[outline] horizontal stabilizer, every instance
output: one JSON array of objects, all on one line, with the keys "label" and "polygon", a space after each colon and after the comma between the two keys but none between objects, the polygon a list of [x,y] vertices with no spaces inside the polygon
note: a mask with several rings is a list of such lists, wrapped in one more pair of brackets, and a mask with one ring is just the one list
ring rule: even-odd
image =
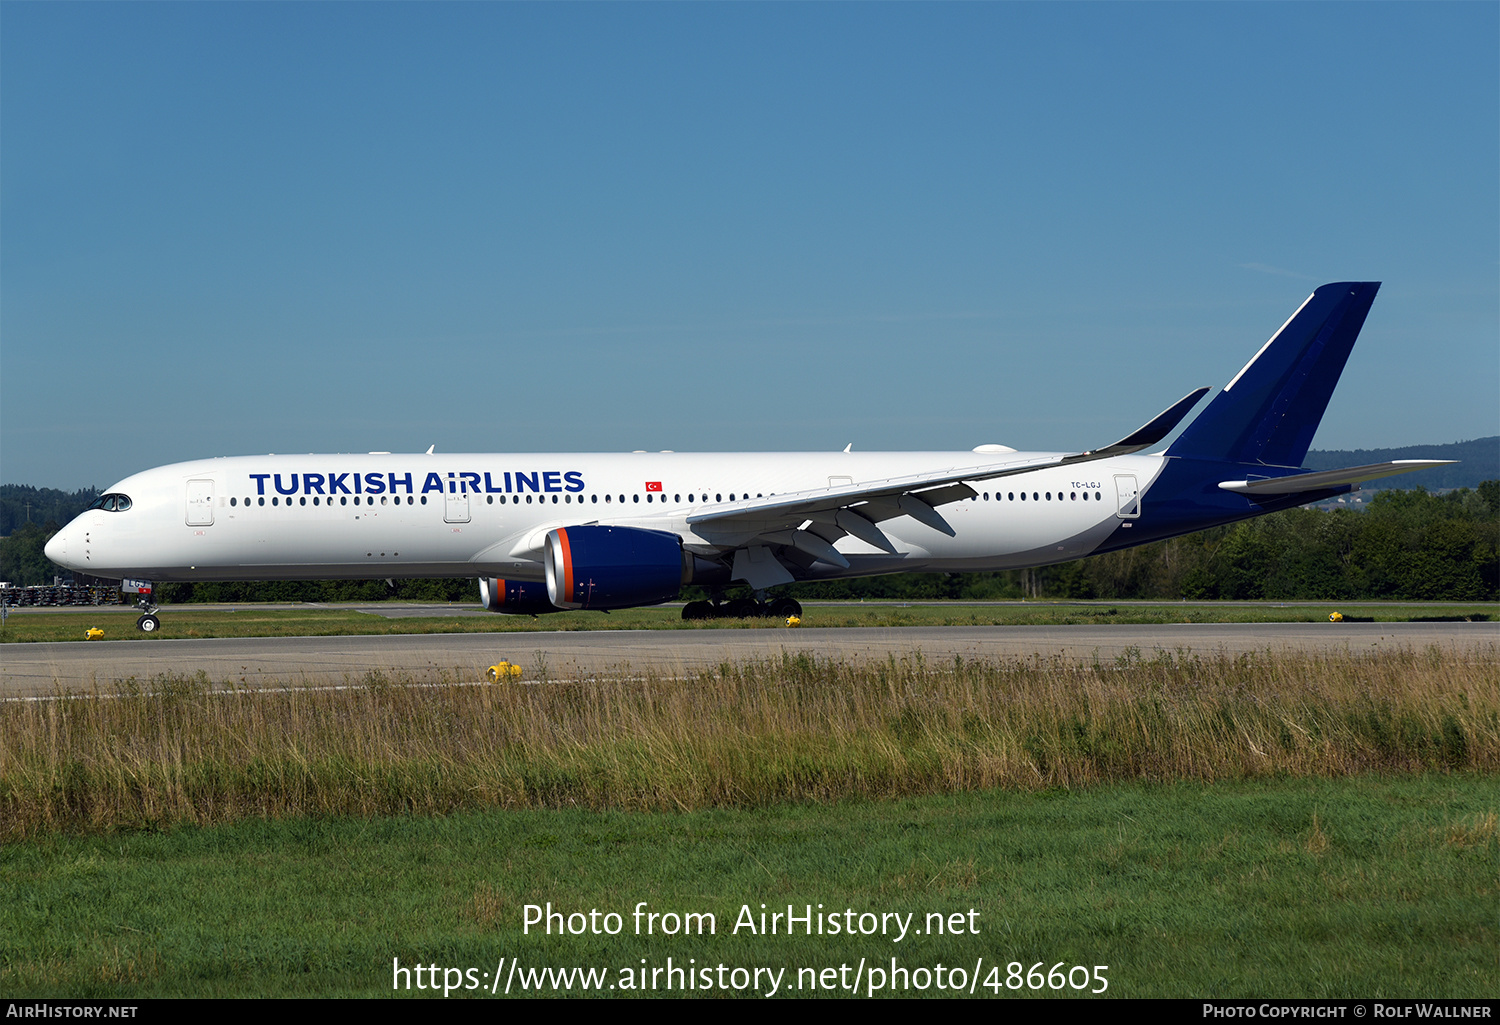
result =
[{"label": "horizontal stabilizer", "polygon": [[1337,487],[1453,463],[1453,460],[1399,460],[1388,462],[1277,477],[1252,477],[1246,480],[1220,482],[1219,487],[1224,490],[1250,495],[1285,495]]}]

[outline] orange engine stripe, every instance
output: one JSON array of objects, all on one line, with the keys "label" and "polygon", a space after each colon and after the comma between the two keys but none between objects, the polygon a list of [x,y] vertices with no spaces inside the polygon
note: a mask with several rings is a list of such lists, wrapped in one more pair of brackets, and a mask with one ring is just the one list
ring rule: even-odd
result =
[{"label": "orange engine stripe", "polygon": [[558,533],[563,560],[563,572],[564,594],[560,597],[565,601],[572,601],[574,592],[573,571],[570,547],[566,528],[561,528]]}]

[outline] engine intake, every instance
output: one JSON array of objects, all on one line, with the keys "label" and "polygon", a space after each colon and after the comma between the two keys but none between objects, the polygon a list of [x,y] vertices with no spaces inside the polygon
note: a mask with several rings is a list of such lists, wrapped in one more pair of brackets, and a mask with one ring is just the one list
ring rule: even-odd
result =
[{"label": "engine intake", "polygon": [[480,577],[479,581],[482,603],[488,611],[504,614],[535,615],[563,611],[548,601],[546,584],[533,581],[522,582]]},{"label": "engine intake", "polygon": [[637,528],[596,526],[561,527],[547,534],[544,558],[547,593],[552,605],[568,609],[612,609],[657,604],[675,599],[690,573],[677,534]]}]

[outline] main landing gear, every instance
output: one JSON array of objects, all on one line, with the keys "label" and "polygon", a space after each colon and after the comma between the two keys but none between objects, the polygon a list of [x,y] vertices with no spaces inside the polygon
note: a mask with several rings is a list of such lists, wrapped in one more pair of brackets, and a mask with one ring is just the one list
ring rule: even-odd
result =
[{"label": "main landing gear", "polygon": [[713,601],[702,600],[690,602],[683,607],[682,619],[688,621],[730,618],[740,619],[751,618],[778,618],[783,619],[802,616],[802,606],[792,598],[782,598],[758,600],[748,598],[735,599],[725,602],[717,599]]}]

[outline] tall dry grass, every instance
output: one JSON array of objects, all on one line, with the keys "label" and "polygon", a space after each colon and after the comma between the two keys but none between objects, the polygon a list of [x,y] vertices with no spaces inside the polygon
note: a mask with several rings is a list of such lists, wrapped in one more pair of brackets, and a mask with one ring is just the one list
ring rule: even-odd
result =
[{"label": "tall dry grass", "polygon": [[1046,661],[925,663],[920,657],[876,663],[817,660],[807,655],[735,665],[685,678],[456,686],[441,681],[371,677],[347,689],[221,690],[208,680],[165,677],[115,693],[0,705],[0,838],[16,839],[54,830],[93,830],[186,822],[206,824],[254,816],[424,814],[487,806],[681,809],[915,794],[998,787],[1032,789],[1126,780],[1178,780],[1500,768],[1500,668],[1495,661],[1436,651],[1367,656],[1155,657],[1084,667]]}]

